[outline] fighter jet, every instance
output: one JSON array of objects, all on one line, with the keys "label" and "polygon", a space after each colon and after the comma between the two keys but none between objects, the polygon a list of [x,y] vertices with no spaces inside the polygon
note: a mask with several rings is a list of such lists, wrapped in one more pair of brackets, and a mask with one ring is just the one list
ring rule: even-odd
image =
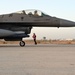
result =
[{"label": "fighter jet", "polygon": [[55,17],[50,16],[46,14],[45,14],[42,12],[38,10],[23,10],[21,11],[15,12],[13,13],[0,15],[0,39],[4,39],[6,41],[20,41],[19,45],[23,47],[24,45],[25,47],[25,42],[21,39],[24,38],[29,37],[30,32],[31,34],[31,29],[34,27],[59,27],[57,28],[62,27],[75,27],[75,22],[74,22],[67,20]]}]

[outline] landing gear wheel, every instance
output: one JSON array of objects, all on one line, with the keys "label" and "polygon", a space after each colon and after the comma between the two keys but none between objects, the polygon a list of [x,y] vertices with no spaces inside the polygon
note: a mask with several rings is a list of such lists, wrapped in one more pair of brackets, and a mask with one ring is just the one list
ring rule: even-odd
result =
[{"label": "landing gear wheel", "polygon": [[26,46],[25,45],[25,42],[24,41],[20,41],[19,45],[22,47]]}]

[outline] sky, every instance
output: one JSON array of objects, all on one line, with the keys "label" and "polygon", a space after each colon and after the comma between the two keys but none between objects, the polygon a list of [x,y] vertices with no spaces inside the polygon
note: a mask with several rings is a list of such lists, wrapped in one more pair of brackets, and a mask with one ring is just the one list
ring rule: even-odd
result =
[{"label": "sky", "polygon": [[[37,9],[42,11],[47,14],[51,16],[55,16],[56,17],[65,19],[73,21],[75,21],[75,0],[1,0],[0,3],[0,14],[3,14],[10,13],[22,10],[33,9]],[[75,27],[71,28],[73,27],[67,28],[57,28],[53,27],[55,28],[51,27],[45,27],[47,28],[43,27],[40,28],[38,27],[39,28],[35,27],[36,28],[32,27],[34,28],[31,30],[30,38],[28,39],[32,39],[32,34],[35,33],[36,33],[37,37],[37,39],[43,39],[43,37],[46,37],[46,39],[75,39]]]}]

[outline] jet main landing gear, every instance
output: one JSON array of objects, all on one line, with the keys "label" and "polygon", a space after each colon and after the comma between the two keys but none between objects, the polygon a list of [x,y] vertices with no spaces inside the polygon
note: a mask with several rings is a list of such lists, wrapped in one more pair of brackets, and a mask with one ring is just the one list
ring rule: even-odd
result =
[{"label": "jet main landing gear", "polygon": [[26,46],[25,45],[25,42],[24,41],[20,41],[19,45],[22,47]]}]

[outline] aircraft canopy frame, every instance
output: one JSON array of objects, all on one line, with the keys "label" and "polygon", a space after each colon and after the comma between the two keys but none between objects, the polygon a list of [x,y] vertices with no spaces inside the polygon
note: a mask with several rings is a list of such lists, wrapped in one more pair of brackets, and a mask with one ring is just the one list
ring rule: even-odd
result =
[{"label": "aircraft canopy frame", "polygon": [[39,16],[43,16],[47,15],[39,10],[23,10],[21,11],[16,12],[14,13],[21,14],[30,15]]}]

